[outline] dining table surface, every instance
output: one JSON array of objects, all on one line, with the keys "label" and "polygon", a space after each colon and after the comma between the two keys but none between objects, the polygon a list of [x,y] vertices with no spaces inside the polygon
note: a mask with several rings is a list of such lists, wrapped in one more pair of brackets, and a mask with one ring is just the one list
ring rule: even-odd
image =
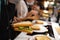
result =
[{"label": "dining table surface", "polygon": [[[57,30],[56,32],[56,27],[59,27],[59,24],[54,22],[50,22],[52,27],[49,27],[52,29],[49,31],[53,31],[53,35],[52,33],[53,36],[49,35],[51,34],[51,32],[47,33],[49,32],[40,33],[32,32],[34,33],[30,35],[26,35],[28,34],[24,32],[19,33],[15,39],[13,40],[29,40],[26,38],[30,38],[35,35],[47,35],[53,38],[55,39],[53,40],[60,40],[60,34],[58,34]],[[44,22],[43,26],[49,25],[49,22],[45,21]],[[22,37],[22,38],[21,39],[21,37]],[[25,37],[25,38],[24,39],[24,37]]]}]

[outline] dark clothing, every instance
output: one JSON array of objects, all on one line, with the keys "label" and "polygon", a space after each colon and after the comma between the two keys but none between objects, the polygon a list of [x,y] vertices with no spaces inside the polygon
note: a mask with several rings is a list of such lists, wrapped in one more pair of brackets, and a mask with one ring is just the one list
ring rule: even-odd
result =
[{"label": "dark clothing", "polygon": [[60,13],[59,11],[57,18],[57,21],[55,22],[59,23]]},{"label": "dark clothing", "polygon": [[39,0],[38,2],[39,6],[41,10],[44,10],[44,6]]},{"label": "dark clothing", "polygon": [[32,11],[31,10],[31,5],[28,5],[25,0],[24,0],[28,8],[28,12]]},{"label": "dark clothing", "polygon": [[[9,20],[10,22],[11,18],[12,20],[14,16],[16,16],[15,12],[16,14],[15,9],[15,5],[10,3],[7,5],[3,2],[5,1],[3,0],[1,2],[1,9],[0,22],[0,37],[1,35],[0,40],[7,40],[12,39],[13,40],[13,38],[17,36],[17,33],[19,32],[13,32],[15,31],[11,28]],[[16,35],[16,36],[15,36],[15,35]]]},{"label": "dark clothing", "polygon": [[[9,22],[12,18],[12,22],[15,15],[16,17],[17,15],[17,11],[15,9],[15,4],[10,3],[9,2],[7,6],[9,6],[7,8],[9,16]],[[12,40],[17,36],[17,34],[21,33],[19,32],[14,31],[11,25],[9,23],[9,35],[11,36],[9,36],[11,39]]]},{"label": "dark clothing", "polygon": [[[12,3],[8,3],[8,14],[9,14],[9,20],[13,19],[14,16],[16,16],[17,13],[16,13],[16,10],[15,10],[15,4],[12,4]],[[16,14],[15,13],[16,13]]]},{"label": "dark clothing", "polygon": [[1,0],[1,9],[0,22],[0,37],[1,35],[0,40],[8,40],[9,38],[8,25],[9,23],[7,10],[7,5],[4,4],[4,0]]}]

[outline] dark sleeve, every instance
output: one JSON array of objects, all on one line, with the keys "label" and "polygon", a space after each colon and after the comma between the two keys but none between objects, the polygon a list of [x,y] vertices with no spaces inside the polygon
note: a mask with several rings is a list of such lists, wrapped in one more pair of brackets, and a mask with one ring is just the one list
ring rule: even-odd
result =
[{"label": "dark sleeve", "polygon": [[9,17],[9,20],[14,19],[12,18],[16,15],[15,12],[15,4],[9,3],[8,2],[7,9]]},{"label": "dark sleeve", "polygon": [[41,0],[37,0],[38,4],[40,8],[40,9],[44,10],[44,5],[40,2],[44,2]]},{"label": "dark sleeve", "polygon": [[1,19],[1,0],[0,1],[0,21]]},{"label": "dark sleeve", "polygon": [[9,37],[8,34],[9,36],[7,28],[9,23],[7,10],[6,7],[5,3],[4,5],[4,0],[2,0],[1,3],[1,12],[0,19],[1,17],[0,22],[0,30],[1,34],[0,32],[1,39],[0,40],[8,40]]}]

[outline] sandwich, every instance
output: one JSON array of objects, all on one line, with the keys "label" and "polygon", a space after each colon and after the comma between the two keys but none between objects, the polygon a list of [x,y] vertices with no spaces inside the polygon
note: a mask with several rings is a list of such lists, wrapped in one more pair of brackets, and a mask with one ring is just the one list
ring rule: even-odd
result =
[{"label": "sandwich", "polygon": [[49,17],[49,15],[47,14],[42,14],[44,18],[45,17]]},{"label": "sandwich", "polygon": [[44,22],[40,20],[36,20],[36,23],[39,24],[43,24]]},{"label": "sandwich", "polygon": [[14,28],[15,31],[25,32],[29,34],[32,34],[33,33],[33,29],[29,26],[19,26],[18,28]]},{"label": "sandwich", "polygon": [[28,21],[24,21],[22,22],[17,23],[11,25],[14,27],[25,26],[29,26],[33,25],[32,22]]},{"label": "sandwich", "polygon": [[30,27],[34,30],[40,30],[40,29],[39,25],[36,24]]},{"label": "sandwich", "polygon": [[50,38],[44,35],[45,36],[37,36],[36,35],[35,40],[52,40]]},{"label": "sandwich", "polygon": [[33,33],[33,31],[31,27],[29,27],[33,24],[31,22],[27,21],[23,22],[13,24],[14,30],[16,31],[25,32],[31,34]]}]

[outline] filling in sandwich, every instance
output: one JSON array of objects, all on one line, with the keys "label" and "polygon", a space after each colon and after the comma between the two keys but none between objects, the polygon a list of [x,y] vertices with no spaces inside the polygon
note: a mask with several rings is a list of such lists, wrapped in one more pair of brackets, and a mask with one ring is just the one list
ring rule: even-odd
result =
[{"label": "filling in sandwich", "polygon": [[32,31],[32,28],[28,26],[24,26],[26,27],[19,26],[18,29],[21,30],[25,30]]}]

